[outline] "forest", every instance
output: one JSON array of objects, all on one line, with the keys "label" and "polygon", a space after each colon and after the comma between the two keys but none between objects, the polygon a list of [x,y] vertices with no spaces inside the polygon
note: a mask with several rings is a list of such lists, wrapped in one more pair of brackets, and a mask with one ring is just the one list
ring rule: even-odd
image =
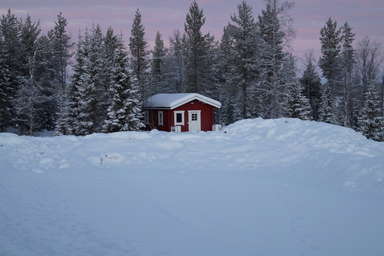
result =
[{"label": "forest", "polygon": [[97,24],[78,34],[78,38],[72,38],[67,30],[68,21],[62,13],[58,14],[53,28],[45,33],[38,22],[31,17],[18,17],[10,10],[0,18],[0,132],[11,132],[30,136],[41,131],[54,131],[56,135],[85,135],[96,133],[140,130],[144,128],[142,106],[147,97],[156,93],[197,92],[220,101],[224,105],[217,115],[217,122],[226,125],[242,119],[260,117],[266,119],[285,117],[311,120],[349,127],[376,141],[384,141],[384,76],[382,71],[383,55],[383,46],[367,37],[357,41],[353,29],[348,22],[329,18],[319,33],[321,48],[320,58],[316,59],[312,50],[306,54],[302,71],[298,67],[298,59],[292,52],[290,44],[295,34],[289,10],[294,7],[294,3],[268,0],[260,13],[256,13],[247,1],[241,1],[223,26],[222,38],[218,39],[203,30],[206,19],[204,10],[194,1],[187,11],[183,31],[176,31],[169,41],[165,41],[161,32],[157,32],[154,47],[150,47],[146,37],[144,23],[140,9],[135,12],[128,42],[123,41],[123,35],[115,32],[111,26],[105,32]]}]

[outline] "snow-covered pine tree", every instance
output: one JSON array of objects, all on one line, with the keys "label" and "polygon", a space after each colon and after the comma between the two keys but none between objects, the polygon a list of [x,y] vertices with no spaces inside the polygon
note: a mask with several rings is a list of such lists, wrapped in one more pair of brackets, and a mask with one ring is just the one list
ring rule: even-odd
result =
[{"label": "snow-covered pine tree", "polygon": [[96,131],[96,121],[98,116],[97,107],[97,89],[95,83],[96,72],[93,66],[95,65],[94,61],[95,56],[91,55],[93,41],[95,29],[91,35],[86,31],[84,39],[81,43],[81,49],[78,53],[78,58],[82,59],[78,68],[79,69],[74,71],[79,73],[74,76],[74,85],[76,88],[77,94],[74,99],[77,114],[78,114],[74,123],[74,133],[77,135],[87,135]]},{"label": "snow-covered pine tree", "polygon": [[50,44],[51,56],[51,67],[54,72],[51,83],[56,87],[55,98],[55,107],[56,111],[55,122],[57,122],[58,117],[63,114],[65,106],[65,98],[68,76],[67,72],[69,61],[72,56],[71,51],[72,46],[73,48],[73,43],[70,42],[70,37],[67,31],[67,20],[62,13],[58,13],[54,28],[48,32],[48,36]]},{"label": "snow-covered pine tree", "polygon": [[128,71],[128,57],[123,48],[122,43],[116,48],[114,55],[115,57],[112,70],[112,82],[110,90],[111,91],[112,99],[111,105],[109,106],[106,119],[103,128],[104,132],[115,132],[125,130],[122,128],[128,128],[127,125],[129,119],[130,111],[130,101],[129,101],[131,85],[130,77]]},{"label": "snow-covered pine tree", "polygon": [[383,116],[381,116],[380,104],[379,97],[374,85],[369,85],[365,94],[365,101],[363,107],[360,112],[358,120],[359,129],[367,138],[379,141],[384,141],[384,121]]},{"label": "snow-covered pine tree", "polygon": [[16,113],[16,126],[18,130],[21,134],[25,134],[32,135],[36,131],[40,130],[41,121],[39,119],[44,111],[42,108],[46,102],[42,89],[43,84],[39,84],[35,75],[38,74],[37,69],[42,63],[38,63],[37,55],[41,52],[43,45],[38,42],[33,42],[33,48],[29,48],[27,52],[31,51],[31,55],[28,55],[28,61],[27,66],[29,69],[29,77],[23,76],[20,80],[20,85],[14,102],[13,102]]},{"label": "snow-covered pine tree", "polygon": [[8,53],[3,40],[1,33],[0,34],[0,132],[5,131],[10,125],[10,121],[12,118],[11,114],[12,102],[12,95],[13,87],[12,89],[11,79],[10,68],[7,62],[8,57]]},{"label": "snow-covered pine tree", "polygon": [[56,78],[55,77],[54,65],[52,51],[51,42],[48,37],[44,35],[40,37],[36,43],[36,52],[35,61],[34,76],[36,85],[38,89],[39,93],[38,99],[36,99],[37,109],[39,110],[38,114],[39,130],[53,130],[55,127],[57,116],[57,93],[58,87],[56,83],[54,82]]},{"label": "snow-covered pine tree", "polygon": [[205,94],[209,96],[212,96],[215,84],[212,79],[213,67],[212,59],[214,58],[212,48],[214,48],[214,38],[209,34],[204,34],[201,30],[205,22],[205,17],[202,9],[200,9],[196,1],[193,1],[189,9],[184,26],[185,28],[185,37],[184,44],[186,49],[185,66],[186,91]]},{"label": "snow-covered pine tree", "polygon": [[321,85],[320,78],[316,70],[315,60],[314,57],[313,52],[306,53],[305,64],[305,69],[301,78],[300,82],[304,90],[303,94],[309,101],[312,111],[312,119],[317,120],[319,119],[319,107],[321,95],[320,88]]},{"label": "snow-covered pine tree", "polygon": [[[238,93],[237,88],[232,81],[232,74],[233,60],[234,54],[232,53],[233,47],[232,37],[229,32],[228,26],[226,26],[223,33],[220,44],[219,51],[219,55],[217,65],[217,72],[216,76],[218,77],[219,91],[220,92],[218,100],[222,103],[222,107],[219,112],[220,114],[219,120],[224,124],[229,124],[235,122],[235,113],[234,106],[237,101],[236,97]],[[238,107],[238,116],[240,116],[240,107]]]},{"label": "snow-covered pine tree", "polygon": [[279,19],[280,15],[286,11],[285,7],[289,8],[289,5],[281,5],[278,0],[268,0],[265,8],[259,18],[258,26],[260,30],[260,34],[263,41],[260,47],[261,55],[260,59],[261,61],[260,84],[259,97],[262,102],[262,106],[261,115],[266,118],[275,118],[283,116],[286,108],[287,89],[283,80],[283,63],[287,55],[284,51],[284,45],[286,34],[283,30]]},{"label": "snow-covered pine tree", "polygon": [[327,79],[327,83],[330,90],[330,96],[335,104],[334,105],[334,109],[330,109],[333,113],[332,115],[336,117],[338,116],[336,106],[336,101],[338,96],[342,95],[342,77],[341,54],[341,39],[341,31],[338,27],[337,21],[329,18],[324,27],[320,30],[321,54],[320,62],[319,64],[322,70],[323,75]]},{"label": "snow-covered pine tree", "polygon": [[154,48],[152,52],[151,78],[151,84],[149,92],[150,96],[151,95],[161,92],[166,92],[168,91],[167,84],[165,80],[165,64],[166,50],[164,46],[164,41],[162,40],[160,32],[157,32],[156,35]]},{"label": "snow-covered pine tree", "polygon": [[73,73],[72,77],[71,82],[67,87],[65,91],[65,95],[64,106],[58,117],[56,128],[56,134],[61,135],[76,135],[78,130],[79,124],[79,118],[78,120],[79,112],[79,89],[83,83],[82,76],[86,71],[85,68],[85,62],[86,54],[84,46],[84,40],[80,34],[77,43],[77,49],[75,55],[75,63],[73,67]]},{"label": "snow-covered pine tree", "polygon": [[325,122],[333,124],[336,124],[336,117],[334,111],[335,108],[330,86],[327,84],[321,86],[321,98],[319,110],[319,121]]},{"label": "snow-covered pine tree", "polygon": [[343,83],[344,87],[343,90],[343,97],[341,106],[343,109],[339,112],[343,114],[340,119],[343,121],[343,125],[347,127],[352,127],[353,115],[353,103],[351,91],[352,89],[352,78],[353,66],[355,62],[354,49],[353,50],[354,35],[350,26],[347,22],[342,26],[341,38],[342,42],[341,59],[342,65]]},{"label": "snow-covered pine tree", "polygon": [[21,53],[20,32],[20,24],[18,20],[14,14],[13,15],[9,9],[6,14],[2,15],[0,21],[0,34],[2,42],[2,53],[5,57],[4,61],[2,65],[9,70],[6,75],[8,80],[6,88],[3,88],[5,92],[6,96],[1,99],[2,103],[2,108],[7,110],[7,112],[3,118],[1,126],[2,126],[2,129],[10,128],[15,126],[15,119],[16,115],[13,103],[16,99],[16,95],[19,88],[21,71],[23,64],[20,57]]},{"label": "snow-covered pine tree", "polygon": [[303,89],[296,76],[296,67],[295,60],[293,55],[289,55],[285,61],[283,67],[286,81],[285,79],[284,83],[288,90],[287,104],[287,108],[286,115],[292,118],[297,118],[305,120],[311,120],[312,118],[311,108],[308,100],[303,94]]},{"label": "snow-covered pine tree", "polygon": [[94,88],[95,98],[95,113],[89,113],[93,118],[94,128],[94,132],[101,132],[103,124],[107,114],[107,98],[108,93],[106,85],[106,80],[107,80],[105,76],[106,72],[104,72],[106,65],[106,61],[104,53],[104,39],[102,31],[99,25],[97,25],[92,29],[90,37],[88,57],[89,65],[87,65],[88,73],[90,77],[89,86],[91,83]]},{"label": "snow-covered pine tree", "polygon": [[240,115],[235,119],[242,119],[254,116],[258,116],[257,109],[254,95],[250,95],[255,92],[256,82],[257,76],[259,72],[260,62],[259,64],[258,33],[256,24],[251,7],[247,2],[243,1],[238,5],[236,14],[231,17],[231,23],[226,28],[229,37],[223,46],[232,48],[226,52],[231,55],[226,57],[230,78],[227,75],[227,81],[231,83],[229,86],[233,87],[237,87],[239,97],[236,112]]},{"label": "snow-covered pine tree", "polygon": [[32,21],[31,17],[27,16],[26,20],[20,20],[19,25],[20,33],[19,38],[20,42],[19,55],[19,60],[21,65],[18,69],[19,88],[14,103],[14,107],[16,111],[16,125],[19,132],[23,134],[27,133],[30,135],[34,132],[39,130],[45,126],[40,118],[44,112],[43,108],[47,102],[46,93],[43,89],[48,88],[47,84],[40,81],[38,75],[42,66],[46,65],[47,60],[42,58],[42,52],[46,46],[41,43],[44,42],[40,40],[40,35],[41,31],[39,22]]},{"label": "snow-covered pine tree", "polygon": [[41,31],[39,22],[34,22],[29,14],[25,20],[20,20],[19,24],[20,28],[20,44],[21,46],[19,56],[22,63],[21,69],[21,73],[20,75],[29,80],[30,72],[30,61],[35,53],[36,48],[36,44],[40,35]]},{"label": "snow-covered pine tree", "polygon": [[186,54],[184,52],[185,50],[183,37],[179,31],[176,31],[170,39],[169,43],[170,47],[168,53],[167,59],[168,61],[166,66],[167,72],[167,81],[170,85],[170,92],[176,92],[180,93],[185,91],[185,58]]},{"label": "snow-covered pine tree", "polygon": [[102,78],[106,93],[103,102],[107,109],[111,104],[113,96],[111,94],[111,88],[114,84],[113,77],[113,72],[115,63],[116,55],[116,51],[120,46],[121,42],[119,39],[119,35],[116,35],[113,29],[109,27],[106,32],[104,39],[104,48],[103,52],[104,64]]},{"label": "snow-covered pine tree", "polygon": [[132,82],[138,84],[134,86],[139,87],[140,97],[139,99],[142,105],[144,101],[148,94],[148,74],[149,64],[147,48],[147,43],[144,38],[145,34],[145,30],[142,21],[142,16],[139,9],[138,9],[135,14],[134,20],[132,25],[131,34],[129,41],[129,46],[131,58],[131,66],[133,79]]},{"label": "snow-covered pine tree", "polygon": [[138,83],[132,83],[129,67],[128,55],[124,48],[122,36],[119,36],[117,40],[115,52],[113,53],[114,57],[111,79],[110,95],[112,95],[111,103],[108,108],[107,115],[103,128],[104,132],[131,131],[139,130],[144,127],[142,120],[143,119],[142,112],[142,107],[140,99],[140,89],[137,87]]}]

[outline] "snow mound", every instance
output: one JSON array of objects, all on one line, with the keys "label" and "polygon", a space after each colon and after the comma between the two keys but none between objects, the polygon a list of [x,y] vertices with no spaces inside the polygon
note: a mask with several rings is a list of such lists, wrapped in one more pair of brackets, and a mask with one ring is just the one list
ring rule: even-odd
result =
[{"label": "snow mound", "polygon": [[252,119],[239,121],[217,132],[184,133],[148,132],[122,132],[110,134],[94,134],[89,136],[31,137],[0,133],[0,255],[29,256],[144,255],[194,256],[271,255],[357,256],[364,255],[384,255],[384,144],[369,140],[350,129],[322,123],[283,118],[274,120]]}]

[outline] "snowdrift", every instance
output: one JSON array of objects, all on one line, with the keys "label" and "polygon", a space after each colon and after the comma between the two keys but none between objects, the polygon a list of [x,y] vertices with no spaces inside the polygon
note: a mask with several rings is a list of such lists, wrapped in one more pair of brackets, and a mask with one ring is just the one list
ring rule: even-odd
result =
[{"label": "snowdrift", "polygon": [[338,255],[384,255],[384,144],[369,140],[352,130],[337,126],[293,119],[262,120],[252,119],[237,122],[220,131],[204,133],[126,132],[107,134],[98,134],[82,137],[68,136],[39,138],[20,136],[4,133],[0,134],[0,255],[40,255],[80,255],[143,255],[208,256],[217,255]]}]

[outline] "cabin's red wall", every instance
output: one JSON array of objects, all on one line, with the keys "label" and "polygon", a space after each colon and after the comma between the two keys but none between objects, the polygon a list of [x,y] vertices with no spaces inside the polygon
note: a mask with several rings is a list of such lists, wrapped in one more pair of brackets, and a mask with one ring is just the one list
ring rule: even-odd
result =
[{"label": "cabin's red wall", "polygon": [[173,111],[185,111],[184,114],[184,124],[182,127],[182,131],[188,131],[188,124],[189,120],[188,110],[200,110],[201,112],[201,130],[204,131],[210,131],[212,130],[214,114],[214,107],[197,100],[195,100],[181,106],[177,108],[172,111],[171,120],[171,124],[174,124],[174,116]]},{"label": "cabin's red wall", "polygon": [[[209,105],[197,100],[195,100],[181,106],[177,108],[172,110],[162,109],[153,109],[149,110],[149,123],[147,128],[152,129],[156,129],[164,131],[171,131],[171,128],[174,124],[174,111],[184,111],[184,124],[181,128],[183,132],[188,131],[188,125],[189,119],[188,110],[201,110],[201,131],[211,131],[214,123],[214,113],[215,109],[213,106]],[[164,115],[164,126],[158,126],[158,111],[163,111]]]}]

